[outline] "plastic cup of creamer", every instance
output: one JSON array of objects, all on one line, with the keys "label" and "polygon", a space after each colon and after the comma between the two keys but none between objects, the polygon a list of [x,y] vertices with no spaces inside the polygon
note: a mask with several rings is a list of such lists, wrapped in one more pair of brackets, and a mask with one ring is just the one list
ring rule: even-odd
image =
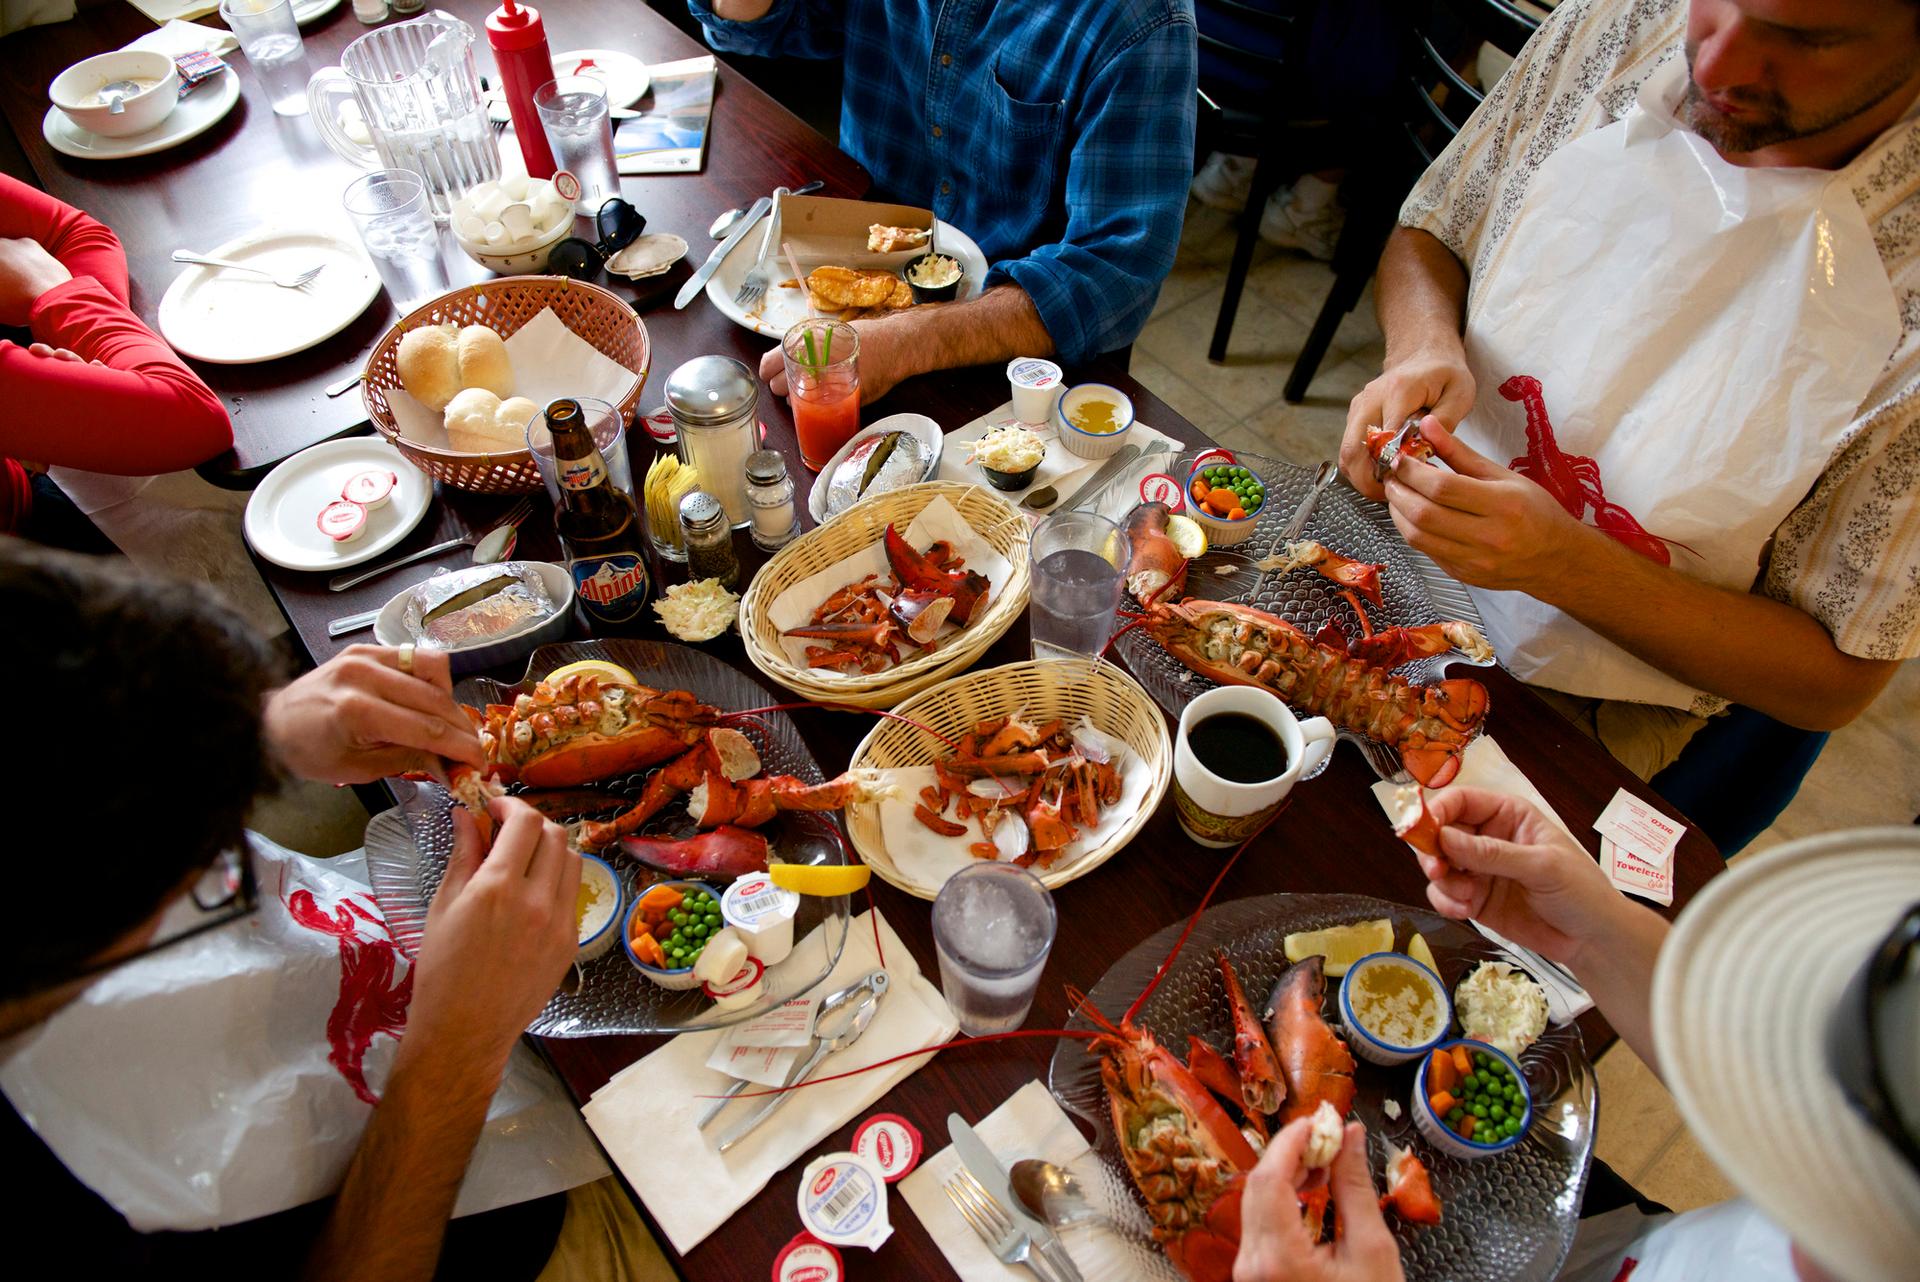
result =
[{"label": "plastic cup of creamer", "polygon": [[765,874],[754,873],[737,878],[722,895],[722,912],[726,925],[736,931],[746,945],[750,956],[770,967],[785,959],[792,951],[795,919],[800,901],[798,893],[775,885]]},{"label": "plastic cup of creamer", "polygon": [[1014,417],[1024,424],[1045,424],[1051,420],[1054,403],[1063,391],[1063,372],[1058,365],[1043,358],[1015,358],[1007,367]]},{"label": "plastic cup of creamer", "polygon": [[876,1251],[892,1234],[887,1211],[887,1187],[882,1173],[872,1160],[847,1151],[822,1155],[806,1167],[798,1189],[798,1212],[805,1230],[822,1241],[836,1246],[861,1247]]}]

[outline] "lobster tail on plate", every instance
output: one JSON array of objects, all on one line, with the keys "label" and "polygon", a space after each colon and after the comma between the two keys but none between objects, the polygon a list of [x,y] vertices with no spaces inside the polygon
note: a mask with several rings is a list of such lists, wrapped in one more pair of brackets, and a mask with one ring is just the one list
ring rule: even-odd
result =
[{"label": "lobster tail on plate", "polygon": [[720,713],[685,690],[666,691],[608,679],[593,673],[572,673],[555,682],[542,681],[509,704],[489,704],[484,714],[468,709],[476,721],[492,777],[540,788],[569,787],[611,778],[666,761],[698,742],[704,730],[718,723]]}]

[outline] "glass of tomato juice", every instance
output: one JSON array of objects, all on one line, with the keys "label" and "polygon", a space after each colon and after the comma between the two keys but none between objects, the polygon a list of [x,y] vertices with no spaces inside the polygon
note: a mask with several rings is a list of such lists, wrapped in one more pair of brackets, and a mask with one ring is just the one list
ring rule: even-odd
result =
[{"label": "glass of tomato juice", "polygon": [[804,464],[817,473],[859,429],[858,332],[846,322],[824,318],[810,318],[792,325],[783,338],[782,347],[789,392],[789,403]]}]

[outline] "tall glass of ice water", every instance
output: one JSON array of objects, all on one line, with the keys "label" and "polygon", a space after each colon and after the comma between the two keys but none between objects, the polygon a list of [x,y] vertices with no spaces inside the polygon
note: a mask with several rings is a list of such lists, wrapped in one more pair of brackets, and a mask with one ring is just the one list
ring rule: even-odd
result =
[{"label": "tall glass of ice water", "polygon": [[982,861],[957,872],[946,881],[934,902],[932,920],[943,993],[963,1032],[973,1036],[1009,1031],[1025,1022],[1056,932],[1057,915],[1049,892],[1037,877],[1019,865]]},{"label": "tall glass of ice water", "polygon": [[539,86],[533,98],[557,166],[572,173],[582,186],[576,209],[587,216],[595,213],[606,200],[620,193],[611,122],[611,112],[604,82],[585,76],[563,76]]},{"label": "tall glass of ice water", "polygon": [[1033,571],[1029,604],[1033,658],[1098,657],[1112,634],[1126,562],[1125,537],[1115,522],[1092,512],[1056,512],[1041,523],[1032,540]]},{"label": "tall glass of ice water", "polygon": [[302,40],[293,11],[292,0],[221,0],[219,12],[240,44],[253,71],[259,79],[275,114],[286,116],[305,114],[309,109],[306,89],[308,76]]},{"label": "tall glass of ice water", "polygon": [[438,235],[424,181],[411,170],[379,169],[355,179],[343,193],[343,206],[355,224],[397,310],[407,313],[451,287],[439,253]]}]

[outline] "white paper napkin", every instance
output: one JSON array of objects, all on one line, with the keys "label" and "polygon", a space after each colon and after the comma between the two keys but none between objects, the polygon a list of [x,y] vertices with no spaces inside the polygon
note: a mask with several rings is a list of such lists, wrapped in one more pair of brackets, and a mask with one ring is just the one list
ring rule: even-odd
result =
[{"label": "white paper napkin", "polygon": [[[1490,734],[1482,734],[1471,742],[1462,757],[1461,769],[1449,787],[1464,785],[1525,799],[1578,844],[1570,828],[1513,762]],[[1516,951],[1516,945],[1477,920],[1470,923],[1480,933],[1513,957],[1514,962],[1535,978],[1546,992],[1553,1023],[1569,1022],[1595,1005],[1584,989],[1565,980]],[[1372,785],[1372,793],[1391,821],[1397,813],[1393,798],[1401,786],[1381,780]],[[1427,796],[1433,796],[1437,790],[1423,789]]]},{"label": "white paper napkin", "polygon": [[[1041,1158],[1072,1170],[1089,1189],[1099,1189],[1106,1178],[1097,1156],[1040,1080],[1026,1084],[974,1127],[981,1138],[1007,1168],[1022,1158]],[[961,1279],[1032,1278],[1026,1269],[1002,1265],[960,1215],[941,1187],[963,1167],[950,1144],[929,1158],[896,1187]],[[1061,1231],[1060,1239],[1087,1282],[1139,1277],[1133,1252],[1121,1238],[1102,1226],[1080,1225]],[[1146,1232],[1145,1216],[1130,1205],[1112,1209],[1137,1216],[1139,1230]]]},{"label": "white paper napkin", "polygon": [[[231,32],[183,20],[215,11],[218,4],[190,4],[179,7],[182,16],[164,20],[159,28],[132,41],[122,48],[150,50],[175,58],[191,53],[204,52],[223,57],[239,48],[238,42]],[[148,12],[157,21],[162,21],[157,12]]]},{"label": "white paper napkin", "polygon": [[[883,846],[901,876],[926,889],[937,890],[952,873],[977,862],[967,847],[982,839],[978,826],[968,821],[966,834],[950,838],[933,832],[913,816],[914,807],[920,803],[920,789],[936,784],[933,768],[929,765],[888,770],[887,779],[898,787],[895,794],[879,803]],[[1096,849],[1137,814],[1151,783],[1152,773],[1134,752],[1129,751],[1120,766],[1122,794],[1118,803],[1102,807],[1099,822],[1068,843],[1049,871],[1064,871],[1086,852]]]},{"label": "white paper napkin", "polygon": [[[918,1057],[853,1077],[801,1089],[742,1143],[724,1156],[714,1150],[719,1138],[760,1100],[733,1101],[705,1133],[695,1127],[697,1117],[731,1081],[705,1065],[724,1030],[683,1034],[615,1076],[583,1108],[585,1118],[678,1252],[690,1251],[783,1170],[810,1151],[822,1138],[871,1108],[881,1096],[929,1060]],[[959,1028],[940,993],[919,971],[911,953],[882,917],[878,923],[891,985],[867,1031],[856,1043],[819,1064],[816,1077],[848,1071],[951,1039]],[[820,989],[832,992],[878,966],[872,914],[852,918],[843,955]],[[818,928],[799,947],[823,948]]]},{"label": "white paper napkin", "polygon": [[135,8],[157,24],[168,24],[175,21],[200,17],[217,12],[219,0],[131,0]]},{"label": "white paper napkin", "polygon": [[[1143,453],[1107,490],[1098,510],[1109,517],[1124,513],[1139,502],[1138,484],[1148,473],[1167,470],[1173,457],[1183,448],[1181,442],[1137,420],[1126,441],[1139,446]],[[1042,512],[1050,511],[1084,485],[1107,460],[1087,460],[1059,445],[1054,425],[1025,425],[1047,442],[1047,452],[1037,470],[1032,486],[1053,485],[1060,498]],[[985,483],[979,467],[967,463],[972,443],[994,426],[1015,421],[1010,401],[947,434],[937,479],[976,484]],[[1172,452],[1147,455],[1148,448],[1164,441]],[[1007,496],[1017,501],[1021,494]]]},{"label": "white paper napkin", "polygon": [[[526,397],[542,407],[560,397],[591,398],[618,405],[639,377],[572,332],[550,308],[545,308],[504,341],[516,377],[513,395]],[[451,448],[440,413],[428,409],[399,387],[386,392],[396,426],[407,439],[442,449]]]},{"label": "white paper napkin", "polygon": [[[990,584],[990,602],[1006,589],[1012,566],[942,497],[928,504],[902,533],[915,550],[923,550],[940,539],[949,542],[964,561],[964,568],[984,575]],[[807,625],[817,607],[838,590],[869,575],[891,576],[883,545],[879,540],[786,589],[768,607],[768,617],[776,628],[783,630]],[[806,647],[832,643],[812,638],[782,637],[779,644],[789,661],[801,669],[807,666]],[[852,676],[832,669],[817,669],[814,674],[825,680]],[[908,643],[902,643],[903,660],[920,654]],[[943,625],[939,637],[958,635],[959,627]]]}]

